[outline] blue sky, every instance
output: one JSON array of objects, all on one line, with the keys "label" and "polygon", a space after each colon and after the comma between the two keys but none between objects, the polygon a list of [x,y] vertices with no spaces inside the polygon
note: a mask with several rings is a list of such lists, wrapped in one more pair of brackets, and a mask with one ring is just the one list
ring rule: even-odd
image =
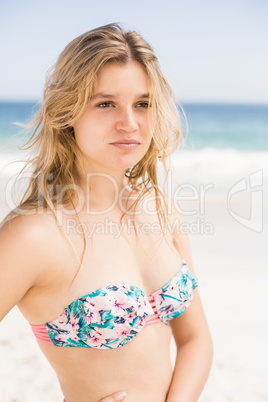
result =
[{"label": "blue sky", "polygon": [[226,0],[222,1],[194,0],[137,0],[133,1],[123,0],[57,0],[36,1],[28,0],[0,1],[0,39],[1,53],[0,76],[0,100],[40,100],[46,72],[55,62],[59,54],[67,43],[80,34],[98,26],[113,22],[122,22],[126,28],[138,30],[149,42],[158,56],[162,69],[179,102],[268,103],[268,2],[264,0]]}]

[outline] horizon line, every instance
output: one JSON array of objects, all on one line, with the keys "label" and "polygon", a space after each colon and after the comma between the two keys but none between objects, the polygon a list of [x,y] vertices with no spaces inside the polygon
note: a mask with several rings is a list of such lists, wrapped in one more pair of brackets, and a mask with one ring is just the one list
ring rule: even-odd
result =
[{"label": "horizon line", "polygon": [[[175,100],[175,102],[177,106],[181,106],[189,104],[194,105],[194,104],[203,105],[228,105],[233,106],[237,105],[252,106],[268,106],[268,100],[266,101],[245,101],[225,100]],[[40,100],[34,99],[1,99],[0,97],[0,104],[31,104],[35,105],[39,103],[40,105],[42,102],[40,98]]]}]

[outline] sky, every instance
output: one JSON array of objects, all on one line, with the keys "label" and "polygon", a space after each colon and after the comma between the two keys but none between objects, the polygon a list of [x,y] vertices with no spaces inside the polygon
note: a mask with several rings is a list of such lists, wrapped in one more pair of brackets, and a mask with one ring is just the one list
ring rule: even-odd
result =
[{"label": "sky", "polygon": [[123,0],[48,0],[44,1],[22,0],[0,0],[0,46],[1,50],[0,77],[0,101],[37,101],[41,99],[45,76],[50,67],[55,63],[59,54],[68,43],[77,36],[98,26],[114,22],[122,23],[125,28],[137,30],[150,43],[158,57],[163,72],[171,86],[178,102],[227,103],[241,103],[268,104],[268,0],[262,0],[164,0],[137,0],[133,1]]}]

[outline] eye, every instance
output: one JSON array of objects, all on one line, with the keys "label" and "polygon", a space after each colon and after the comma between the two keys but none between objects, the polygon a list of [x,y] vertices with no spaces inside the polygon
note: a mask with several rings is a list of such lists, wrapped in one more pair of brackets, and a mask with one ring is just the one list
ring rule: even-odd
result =
[{"label": "eye", "polygon": [[148,102],[141,102],[136,105],[140,108],[143,108],[148,109],[149,105]]},{"label": "eye", "polygon": [[97,107],[104,108],[108,108],[113,106],[114,105],[110,102],[103,102],[99,104],[97,104]]}]

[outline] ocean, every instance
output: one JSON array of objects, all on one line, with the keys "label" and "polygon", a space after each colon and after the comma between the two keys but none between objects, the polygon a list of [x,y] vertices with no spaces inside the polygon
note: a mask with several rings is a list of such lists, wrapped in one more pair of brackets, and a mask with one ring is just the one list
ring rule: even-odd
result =
[{"label": "ocean", "polygon": [[201,149],[207,147],[219,149],[228,148],[245,151],[259,151],[268,150],[268,106],[252,105],[201,104],[187,104],[183,106],[188,121],[189,129],[189,135],[194,149]]},{"label": "ocean", "polygon": [[[268,151],[268,105],[242,105],[220,104],[182,104],[188,122],[189,132],[186,143],[187,149],[198,150],[206,148],[225,149],[232,149],[244,151]],[[0,145],[2,149],[8,146],[13,148],[22,141],[19,137],[13,138],[20,132],[20,128],[12,123],[17,122],[27,123],[37,108],[37,104],[24,102],[26,103],[0,103]]]},{"label": "ocean", "polygon": [[[213,188],[214,193],[227,193],[234,184],[242,180],[246,181],[247,185],[250,185],[251,175],[257,172],[259,181],[265,190],[268,185],[268,105],[242,105],[220,104],[182,104],[188,123],[188,134],[185,147],[175,152],[171,159],[171,169],[174,180],[180,184],[187,183],[197,186],[210,184]],[[21,128],[13,124],[15,121],[25,123],[29,122],[33,113],[37,109],[37,105],[33,103],[0,103],[0,184],[3,189],[3,182],[18,172],[23,166],[22,162],[9,163],[24,157],[25,151],[20,151],[16,148],[27,140],[27,134],[20,135]]]}]

